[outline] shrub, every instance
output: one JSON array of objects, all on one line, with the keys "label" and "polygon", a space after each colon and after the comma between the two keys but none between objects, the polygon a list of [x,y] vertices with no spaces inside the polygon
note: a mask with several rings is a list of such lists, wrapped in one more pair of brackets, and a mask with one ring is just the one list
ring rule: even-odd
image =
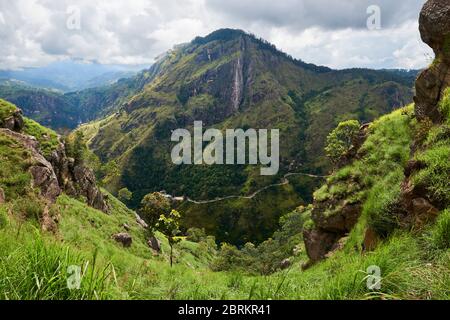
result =
[{"label": "shrub", "polygon": [[154,228],[158,222],[161,216],[165,214],[169,214],[171,210],[171,204],[168,198],[161,193],[155,193],[147,194],[141,202],[141,206],[139,210],[139,213],[141,216],[151,228]]},{"label": "shrub", "polygon": [[126,188],[123,188],[118,191],[118,197],[122,202],[126,202],[132,199],[132,195],[133,195],[131,191]]},{"label": "shrub", "polygon": [[334,164],[338,163],[342,156],[344,156],[352,147],[355,139],[359,132],[360,128],[360,123],[356,120],[351,120],[339,123],[338,127],[329,134],[327,138],[327,144],[325,150],[327,155]]}]

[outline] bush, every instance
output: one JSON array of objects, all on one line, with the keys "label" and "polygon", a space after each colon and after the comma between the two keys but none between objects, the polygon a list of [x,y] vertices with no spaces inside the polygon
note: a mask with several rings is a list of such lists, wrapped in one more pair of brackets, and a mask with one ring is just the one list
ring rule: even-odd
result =
[{"label": "bush", "polygon": [[161,216],[165,214],[170,214],[171,210],[171,204],[168,198],[161,193],[155,192],[156,193],[147,194],[141,202],[141,206],[139,210],[140,215],[146,222],[150,227],[150,228],[154,228],[158,222]]},{"label": "bush", "polygon": [[356,120],[350,120],[343,122],[339,123],[338,127],[329,134],[327,138],[327,144],[325,150],[327,155],[334,164],[338,163],[339,161],[353,146],[355,139],[359,133],[360,127],[360,123]]},{"label": "bush", "polygon": [[118,197],[122,202],[126,202],[131,200],[133,195],[131,191],[130,192],[127,188],[123,188],[118,191]]},{"label": "bush", "polygon": [[193,242],[199,243],[205,240],[207,236],[204,227],[203,229],[195,228],[192,228],[188,229],[186,234],[187,236],[186,240]]}]

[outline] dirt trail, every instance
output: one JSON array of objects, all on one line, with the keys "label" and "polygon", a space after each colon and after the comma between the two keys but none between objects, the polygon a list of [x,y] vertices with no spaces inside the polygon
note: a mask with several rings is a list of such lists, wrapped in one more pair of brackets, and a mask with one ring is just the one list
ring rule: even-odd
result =
[{"label": "dirt trail", "polygon": [[287,177],[296,176],[305,176],[313,178],[317,178],[324,179],[329,176],[325,176],[303,173],[287,173],[283,178],[282,182],[280,183],[269,185],[256,191],[253,193],[247,196],[234,195],[232,196],[221,197],[211,200],[206,200],[200,201],[194,200],[188,197],[184,200],[191,203],[202,205],[200,204],[209,204],[223,201],[231,199],[253,199],[259,194],[266,190],[271,188],[284,186],[290,183]]}]

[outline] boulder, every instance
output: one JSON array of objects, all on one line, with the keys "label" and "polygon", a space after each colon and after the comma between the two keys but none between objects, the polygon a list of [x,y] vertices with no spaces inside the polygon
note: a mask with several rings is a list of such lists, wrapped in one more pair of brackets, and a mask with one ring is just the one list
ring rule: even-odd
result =
[{"label": "boulder", "polygon": [[132,236],[127,233],[120,233],[113,235],[113,239],[118,242],[122,244],[125,247],[131,247],[132,243]]},{"label": "boulder", "polygon": [[96,184],[96,179],[94,174],[92,170],[82,165],[76,165],[73,170],[73,175],[74,181],[78,187],[78,194],[86,197],[88,205],[89,205],[96,209],[100,210],[104,212],[108,212],[109,208],[107,204],[103,195],[99,189]]},{"label": "boulder", "polygon": [[154,251],[158,253],[162,252],[161,251],[161,244],[159,240],[154,236],[151,236],[147,243],[150,248]]},{"label": "boulder", "polygon": [[291,268],[292,263],[290,259],[288,258],[281,261],[280,266],[281,269],[284,270],[289,268],[290,266]]},{"label": "boulder", "polygon": [[376,249],[377,246],[379,242],[379,238],[375,231],[371,228],[367,228],[369,229],[366,229],[364,238],[362,246],[362,251],[365,252],[370,252]]},{"label": "boulder", "polygon": [[351,231],[354,226],[357,222],[362,210],[361,204],[345,204],[340,211],[334,214],[328,215],[324,213],[326,209],[330,204],[327,202],[325,202],[321,204],[316,204],[316,208],[313,210],[313,219],[317,227],[328,232],[345,234]]},{"label": "boulder", "polygon": [[450,34],[450,8],[448,0],[429,0],[424,5],[421,11],[419,21],[419,28],[422,40],[433,49],[437,57],[450,58]]},{"label": "boulder", "polygon": [[17,109],[11,116],[3,120],[3,127],[12,131],[19,132],[23,129],[24,125],[24,122],[21,109]]},{"label": "boulder", "polygon": [[137,214],[135,214],[136,219],[136,223],[142,227],[142,228],[146,229],[148,228],[148,224]]},{"label": "boulder", "polygon": [[416,117],[420,120],[428,118],[437,123],[443,120],[437,107],[444,90],[450,85],[450,7],[447,0],[430,0],[425,3],[420,14],[419,25],[422,40],[432,48],[435,54],[436,58],[432,66],[422,72],[419,76],[416,82],[416,96],[414,97]]},{"label": "boulder", "polygon": [[321,260],[325,258],[326,254],[331,250],[336,243],[342,236],[335,233],[330,232],[320,229],[315,229],[311,230],[305,229],[303,235],[306,251],[308,256],[313,263]]}]

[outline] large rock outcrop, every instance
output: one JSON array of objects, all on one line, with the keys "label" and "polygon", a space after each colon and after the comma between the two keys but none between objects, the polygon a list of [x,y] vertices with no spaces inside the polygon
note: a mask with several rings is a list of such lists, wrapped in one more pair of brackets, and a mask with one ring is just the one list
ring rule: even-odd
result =
[{"label": "large rock outcrop", "polygon": [[64,144],[60,143],[59,147],[47,158],[42,154],[38,140],[34,137],[23,133],[24,125],[24,121],[21,110],[17,109],[12,115],[5,119],[0,124],[0,132],[14,139],[30,152],[32,163],[29,170],[33,177],[32,182],[33,187],[40,189],[42,196],[51,202],[55,202],[57,198],[63,191],[72,196],[82,196],[86,198],[88,205],[107,213],[109,208],[105,198],[97,186],[95,176],[92,170],[70,158],[66,154],[66,148]]},{"label": "large rock outcrop", "polygon": [[430,0],[425,3],[420,15],[419,26],[422,40],[432,48],[436,56],[435,60],[431,66],[420,74],[416,82],[416,95],[414,99],[416,105],[415,110],[417,118],[421,120],[428,118],[436,123],[441,121],[442,117],[437,107],[445,89],[450,85],[450,3],[446,0]]},{"label": "large rock outcrop", "polygon": [[32,183],[33,187],[39,188],[43,197],[52,202],[54,202],[61,192],[61,189],[56,175],[51,164],[39,151],[39,143],[34,137],[13,131],[9,129],[1,128],[0,131],[1,133],[10,137],[22,145],[30,153],[32,164],[29,169],[29,171],[32,175],[33,178]]},{"label": "large rock outcrop", "polygon": [[77,163],[73,158],[67,157],[64,144],[61,144],[57,150],[52,153],[49,160],[53,166],[55,172],[62,189],[69,195],[74,196],[81,196],[85,197],[88,205],[104,212],[108,212],[109,208],[104,196],[97,186],[95,176],[92,170],[81,163]]},{"label": "large rock outcrop", "polygon": [[8,129],[12,131],[19,132],[23,129],[24,125],[24,122],[22,114],[22,110],[17,108],[13,113],[12,115],[7,118],[2,120],[0,118],[1,126],[4,128]]}]

